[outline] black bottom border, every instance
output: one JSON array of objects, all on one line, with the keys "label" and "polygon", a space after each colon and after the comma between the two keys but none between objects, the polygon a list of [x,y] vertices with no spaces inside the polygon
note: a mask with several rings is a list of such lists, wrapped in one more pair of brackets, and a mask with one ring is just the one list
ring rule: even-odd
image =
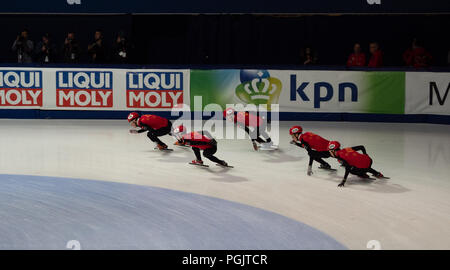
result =
[{"label": "black bottom border", "polygon": [[[360,269],[371,268],[383,269],[400,266],[403,270],[407,267],[417,267],[422,265],[428,268],[432,266],[444,265],[450,256],[450,251],[388,251],[384,250],[350,251],[272,251],[265,250],[259,251],[242,251],[237,250],[221,251],[190,251],[186,250],[180,251],[106,251],[66,250],[64,251],[0,251],[0,258],[3,264],[10,263],[19,269],[23,267],[61,269],[69,268],[84,269],[91,269],[95,267],[99,269],[202,269],[320,269],[341,268]],[[213,266],[206,258],[216,258]]]}]

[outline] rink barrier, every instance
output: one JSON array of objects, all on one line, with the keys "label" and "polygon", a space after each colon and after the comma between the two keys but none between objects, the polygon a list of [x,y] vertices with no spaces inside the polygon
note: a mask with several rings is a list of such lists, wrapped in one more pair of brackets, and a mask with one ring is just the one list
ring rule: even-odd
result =
[{"label": "rink barrier", "polygon": [[[354,122],[380,122],[403,123],[420,123],[443,124],[450,125],[450,115],[439,115],[417,114],[400,115],[396,114],[376,114],[354,113],[313,113],[291,112],[280,112],[279,117],[280,121],[330,121],[337,122],[341,121]],[[87,111],[49,110],[24,109],[0,109],[0,118],[15,119],[100,119],[125,120],[130,111],[101,111],[97,110]],[[179,117],[172,116],[170,111],[137,111],[142,114],[155,114],[173,120]],[[208,120],[212,116],[204,116],[202,120]],[[191,117],[194,118],[194,112],[191,112]]]},{"label": "rink barrier", "polygon": [[0,69],[0,118],[57,119],[124,119],[130,111],[156,114],[172,119],[170,112],[177,104],[186,104],[185,110],[195,111],[225,108],[234,103],[264,105],[278,104],[279,119],[283,121],[346,121],[427,123],[450,124],[450,80],[450,72],[440,72],[380,69],[375,71],[367,69],[355,70],[307,68],[297,69],[251,69],[247,66],[240,67],[211,69],[211,67],[162,68],[138,66],[82,66],[50,65],[46,67],[31,65],[18,66],[1,64]]}]

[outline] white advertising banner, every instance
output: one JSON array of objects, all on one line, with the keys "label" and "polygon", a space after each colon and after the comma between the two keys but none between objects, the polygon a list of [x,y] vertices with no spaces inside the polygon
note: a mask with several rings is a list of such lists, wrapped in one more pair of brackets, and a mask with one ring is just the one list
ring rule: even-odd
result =
[{"label": "white advertising banner", "polygon": [[0,68],[0,109],[27,109],[60,110],[134,110],[169,111],[177,104],[189,104],[190,100],[189,87],[189,70],[154,70],[134,69],[130,70],[118,69],[54,68]]},{"label": "white advertising banner", "polygon": [[0,108],[19,108],[23,109],[30,108],[43,108],[43,98],[44,94],[47,90],[47,87],[44,82],[44,78],[42,70],[38,69],[29,69],[10,68],[6,69],[0,69]]},{"label": "white advertising banner", "polygon": [[450,115],[450,100],[449,96],[450,86],[450,73],[413,72],[406,72],[405,114],[427,114]]}]

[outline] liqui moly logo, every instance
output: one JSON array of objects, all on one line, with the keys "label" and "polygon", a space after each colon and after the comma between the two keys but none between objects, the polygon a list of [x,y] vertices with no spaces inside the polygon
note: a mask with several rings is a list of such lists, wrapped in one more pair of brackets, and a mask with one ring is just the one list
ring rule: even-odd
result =
[{"label": "liqui moly logo", "polygon": [[82,71],[56,71],[56,103],[58,107],[113,107],[113,80],[112,72],[94,71],[80,72]]},{"label": "liqui moly logo", "polygon": [[0,106],[42,106],[42,71],[31,71],[9,70],[0,70]]},{"label": "liqui moly logo", "polygon": [[183,103],[183,72],[127,72],[126,76],[127,90],[127,107],[132,108],[172,108],[177,104]]}]

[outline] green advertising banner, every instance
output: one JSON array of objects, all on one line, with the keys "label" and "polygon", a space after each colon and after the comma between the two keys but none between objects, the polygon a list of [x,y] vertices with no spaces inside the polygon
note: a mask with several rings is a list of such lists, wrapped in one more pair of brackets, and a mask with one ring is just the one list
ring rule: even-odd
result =
[{"label": "green advertising banner", "polygon": [[242,70],[230,69],[228,70],[191,70],[190,85],[191,109],[195,110],[195,97],[202,97],[202,108],[208,104],[217,104],[224,108],[229,104],[253,104],[258,105],[267,104],[269,108],[271,104],[279,104],[280,111],[285,112],[341,112],[366,113],[403,114],[405,105],[405,72],[376,72],[354,71],[301,71],[279,70]]}]

